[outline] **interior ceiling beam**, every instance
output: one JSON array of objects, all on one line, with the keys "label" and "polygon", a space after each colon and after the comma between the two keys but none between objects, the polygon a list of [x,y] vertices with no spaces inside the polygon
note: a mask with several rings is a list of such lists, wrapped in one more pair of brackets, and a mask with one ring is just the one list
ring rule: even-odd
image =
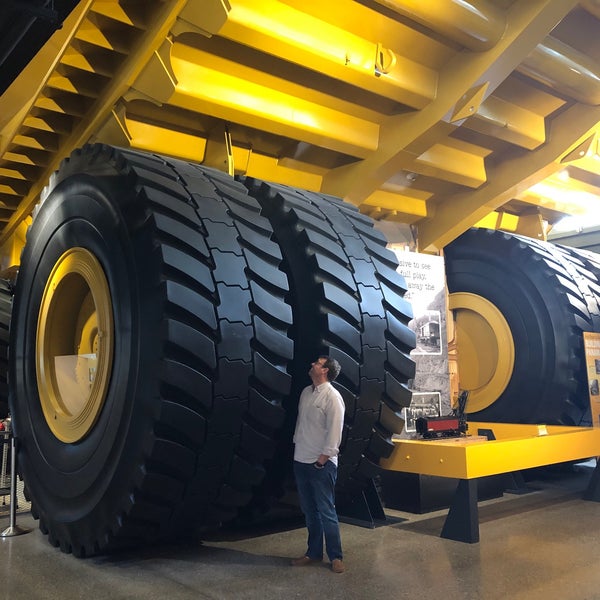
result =
[{"label": "interior ceiling beam", "polygon": [[600,106],[594,106],[575,104],[550,122],[547,143],[533,151],[522,150],[512,154],[510,158],[488,169],[489,182],[477,190],[446,196],[443,203],[436,207],[435,219],[418,222],[419,246],[421,251],[428,251],[440,249],[486,216],[530,187],[563,167],[559,161],[566,153],[565,148],[571,149],[590,136],[600,120]]},{"label": "interior ceiling beam", "polygon": [[390,117],[381,125],[378,149],[363,161],[334,169],[324,177],[323,191],[342,197],[358,206],[396,173],[409,167],[409,163],[418,157],[404,151],[437,123],[450,119],[456,105],[467,91],[487,83],[487,95],[491,94],[515,69],[523,60],[566,14],[577,4],[577,0],[519,0],[507,11],[505,35],[492,49],[479,53],[464,51],[455,56],[441,71],[436,99],[419,111]]}]

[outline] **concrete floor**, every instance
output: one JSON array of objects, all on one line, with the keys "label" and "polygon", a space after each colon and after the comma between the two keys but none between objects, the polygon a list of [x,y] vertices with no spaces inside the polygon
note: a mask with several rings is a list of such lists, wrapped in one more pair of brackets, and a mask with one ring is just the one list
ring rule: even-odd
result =
[{"label": "concrete floor", "polygon": [[[540,489],[523,497],[505,494],[503,498],[479,503],[481,542],[471,545],[439,538],[446,511],[419,515],[386,510],[391,523],[372,529],[341,523],[347,573],[334,575],[326,565],[301,568],[288,567],[290,557],[301,555],[305,548],[305,531],[297,522],[235,535],[224,530],[197,544],[159,546],[116,555],[80,560],[51,547],[28,513],[18,515],[17,525],[34,528],[29,534],[0,540],[0,598],[13,600],[58,599],[113,600],[142,598],[146,600],[211,599],[370,599],[389,598],[468,599],[555,599],[567,600],[600,599],[600,576],[596,562],[600,552],[600,504],[580,499],[592,469],[579,467],[573,472],[547,475],[530,483]],[[0,530],[8,526],[8,516],[0,516]]]}]

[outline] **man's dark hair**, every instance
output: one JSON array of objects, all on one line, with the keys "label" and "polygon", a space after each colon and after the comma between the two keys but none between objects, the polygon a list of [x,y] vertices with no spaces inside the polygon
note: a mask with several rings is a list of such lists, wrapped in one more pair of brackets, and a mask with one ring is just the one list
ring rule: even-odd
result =
[{"label": "man's dark hair", "polygon": [[319,357],[319,359],[324,359],[322,366],[328,370],[327,375],[328,381],[332,382],[335,381],[341,371],[341,366],[337,360],[324,355]]}]

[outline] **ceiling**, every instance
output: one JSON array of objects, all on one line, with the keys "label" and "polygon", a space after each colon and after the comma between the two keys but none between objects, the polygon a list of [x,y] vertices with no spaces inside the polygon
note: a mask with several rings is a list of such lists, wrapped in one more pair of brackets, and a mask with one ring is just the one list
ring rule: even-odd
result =
[{"label": "ceiling", "polygon": [[[4,47],[15,46],[0,68],[3,82],[11,81],[10,64],[18,65],[18,75],[0,96],[0,244],[6,243],[29,216],[49,175],[74,148],[94,140],[169,155],[225,170],[340,196],[360,207],[361,211],[388,224],[400,224],[415,248],[434,253],[471,226],[482,225],[542,238],[563,215],[583,213],[598,204],[600,191],[600,0],[379,0],[320,2],[309,0],[167,0],[161,2],[85,0],[74,2],[9,2],[0,26]],[[33,18],[25,3],[45,10],[31,24],[49,29],[48,11],[57,11],[62,25],[26,66],[35,43],[18,34]]]}]

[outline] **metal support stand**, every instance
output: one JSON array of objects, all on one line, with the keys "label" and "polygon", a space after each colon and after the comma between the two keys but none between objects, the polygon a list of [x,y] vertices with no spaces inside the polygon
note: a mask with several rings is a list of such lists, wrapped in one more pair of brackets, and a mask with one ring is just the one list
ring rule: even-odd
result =
[{"label": "metal support stand", "polygon": [[11,470],[10,493],[10,516],[9,527],[0,533],[1,538],[13,537],[27,533],[31,531],[30,529],[20,527],[16,523],[17,489],[16,491],[17,470],[16,463],[17,449],[16,438],[11,435]]},{"label": "metal support stand", "polygon": [[441,537],[448,539],[470,543],[479,543],[478,495],[477,479],[460,479],[453,500],[448,513],[441,533]]},{"label": "metal support stand", "polygon": [[586,490],[584,493],[583,498],[590,501],[600,502],[600,461],[597,461],[596,467],[594,469],[590,481]]},{"label": "metal support stand", "polygon": [[341,505],[338,509],[339,520],[347,523],[369,528],[375,528],[377,523],[382,524],[386,522],[386,516],[377,489],[373,480],[371,479],[365,490],[351,503]]}]

